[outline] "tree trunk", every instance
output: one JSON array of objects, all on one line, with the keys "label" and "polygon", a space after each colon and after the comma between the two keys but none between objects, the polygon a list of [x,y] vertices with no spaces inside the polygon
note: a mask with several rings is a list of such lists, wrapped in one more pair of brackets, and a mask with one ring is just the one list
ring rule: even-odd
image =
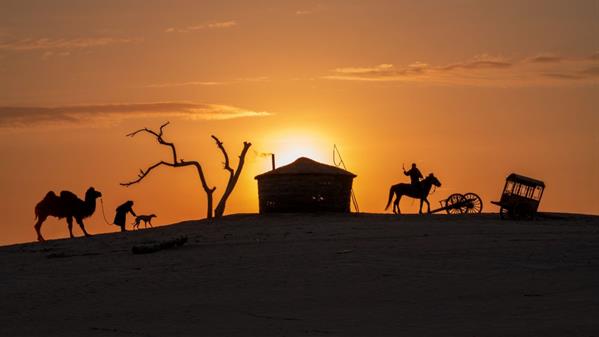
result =
[{"label": "tree trunk", "polygon": [[207,199],[207,219],[212,219],[213,217],[213,194],[214,190],[209,190],[211,191],[206,191]]},{"label": "tree trunk", "polygon": [[230,168],[227,155],[225,150],[221,142],[215,136],[211,136],[216,140],[218,146],[222,151],[225,158],[225,168],[230,174],[228,182],[224,192],[216,207],[214,211],[215,218],[219,218],[223,216],[226,207],[226,203],[229,197],[233,191],[241,173],[244,165],[245,157],[252,143],[244,142],[244,146],[239,157],[238,165],[235,171]]}]

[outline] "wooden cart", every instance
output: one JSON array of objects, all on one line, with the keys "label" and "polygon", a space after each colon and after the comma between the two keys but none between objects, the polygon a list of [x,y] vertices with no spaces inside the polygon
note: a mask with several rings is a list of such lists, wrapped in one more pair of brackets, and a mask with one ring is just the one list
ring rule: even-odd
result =
[{"label": "wooden cart", "polygon": [[431,211],[430,213],[435,213],[445,211],[449,214],[474,214],[482,212],[483,204],[482,200],[476,193],[469,193],[463,194],[455,193],[449,196],[447,199],[440,201],[441,207],[437,209]]},{"label": "wooden cart", "polygon": [[537,213],[538,207],[545,188],[545,183],[542,181],[513,173],[506,178],[506,182],[501,196],[500,201],[492,201],[490,202],[500,207],[500,215],[501,219],[533,219]]}]

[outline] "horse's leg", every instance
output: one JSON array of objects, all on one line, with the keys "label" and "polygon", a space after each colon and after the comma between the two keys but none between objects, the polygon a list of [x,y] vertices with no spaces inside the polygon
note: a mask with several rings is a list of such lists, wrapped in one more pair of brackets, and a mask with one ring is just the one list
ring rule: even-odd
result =
[{"label": "horse's leg", "polygon": [[422,208],[424,200],[424,199],[421,198],[420,201],[419,215],[422,215]]},{"label": "horse's leg", "polygon": [[396,198],[393,205],[394,213],[397,214],[401,214],[400,208],[399,206],[400,200],[402,196],[403,195],[399,194],[396,197]]},{"label": "horse's leg", "polygon": [[78,217],[76,217],[76,220],[78,224],[82,230],[85,236],[91,236],[86,230],[83,223],[82,218]]},{"label": "horse's leg", "polygon": [[430,208],[430,204],[428,200],[429,199],[424,199],[425,203],[426,201],[427,207],[427,213],[429,214],[431,213]]},{"label": "horse's leg", "polygon": [[72,216],[68,216],[66,219],[68,225],[69,235],[70,233],[70,238],[74,238],[73,231],[72,233],[73,222],[73,218]]},{"label": "horse's leg", "polygon": [[45,241],[41,233],[41,227],[43,222],[47,219],[47,215],[40,215],[34,227],[37,234],[37,239],[39,242],[43,242]]}]

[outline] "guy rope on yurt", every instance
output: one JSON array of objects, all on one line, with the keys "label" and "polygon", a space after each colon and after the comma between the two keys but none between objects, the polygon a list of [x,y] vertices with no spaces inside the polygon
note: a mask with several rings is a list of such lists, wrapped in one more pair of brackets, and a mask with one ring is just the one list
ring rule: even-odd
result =
[{"label": "guy rope on yurt", "polygon": [[[343,160],[339,150],[335,143],[333,149],[333,162],[336,167],[341,167],[345,170],[347,170],[347,168]],[[354,207],[356,213],[360,213],[358,204],[353,187],[352,186],[351,193],[351,200]],[[339,161],[336,160],[338,159]]]}]

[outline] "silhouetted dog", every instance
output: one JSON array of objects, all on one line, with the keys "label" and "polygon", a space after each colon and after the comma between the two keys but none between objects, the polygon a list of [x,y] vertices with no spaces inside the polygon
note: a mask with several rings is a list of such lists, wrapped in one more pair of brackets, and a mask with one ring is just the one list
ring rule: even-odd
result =
[{"label": "silhouetted dog", "polygon": [[133,225],[134,230],[135,229],[138,228],[142,220],[146,229],[149,224],[151,228],[152,227],[151,220],[154,217],[158,217],[154,214],[150,214],[152,215],[141,215],[137,216]]}]

